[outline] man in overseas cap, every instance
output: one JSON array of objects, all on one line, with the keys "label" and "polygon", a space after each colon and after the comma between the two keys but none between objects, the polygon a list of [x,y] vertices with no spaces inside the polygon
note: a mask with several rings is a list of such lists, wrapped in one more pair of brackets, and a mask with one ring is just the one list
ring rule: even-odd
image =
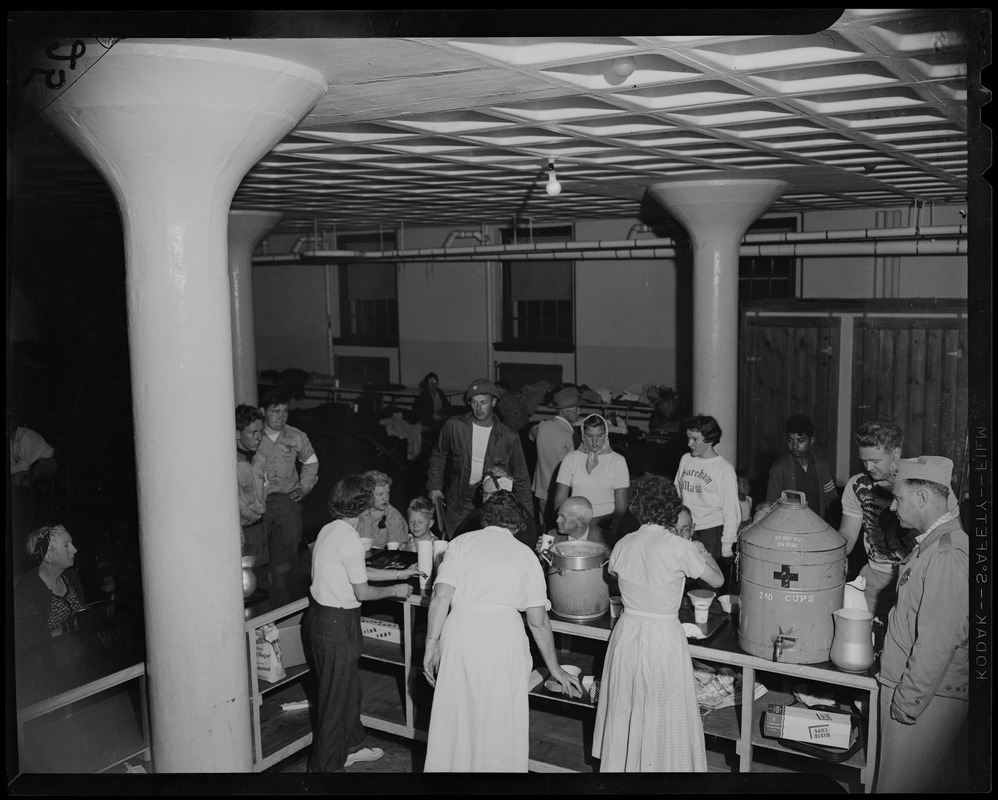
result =
[{"label": "man in overseas cap", "polygon": [[896,604],[890,613],[878,679],[881,685],[879,712],[880,726],[878,771],[875,792],[961,791],[952,778],[966,772],[966,755],[961,743],[966,731],[969,702],[969,538],[961,527],[958,512],[949,508],[953,462],[945,457],[928,455],[897,461],[892,507],[902,525],[915,531],[915,547],[900,564]]},{"label": "man in overseas cap", "polygon": [[[431,500],[446,499],[445,533],[448,539],[462,520],[474,507],[476,488],[486,468],[501,465],[513,478],[515,495],[528,510],[532,504],[529,473],[518,434],[495,417],[494,410],[499,394],[495,384],[485,378],[478,378],[470,384],[465,394],[470,409],[468,413],[448,419],[444,424],[430,458],[427,481],[428,496]],[[451,481],[445,495],[443,489],[444,474],[449,463],[451,470]]]},{"label": "man in overseas cap", "polygon": [[552,398],[552,406],[555,411],[555,417],[540,421],[530,429],[529,437],[536,443],[537,457],[533,485],[533,494],[537,501],[538,519],[543,525],[542,530],[547,530],[555,525],[555,510],[552,502],[554,493],[552,488],[556,478],[557,469],[565,455],[579,445],[574,425],[580,416],[581,394],[577,387],[569,386],[555,392]]}]

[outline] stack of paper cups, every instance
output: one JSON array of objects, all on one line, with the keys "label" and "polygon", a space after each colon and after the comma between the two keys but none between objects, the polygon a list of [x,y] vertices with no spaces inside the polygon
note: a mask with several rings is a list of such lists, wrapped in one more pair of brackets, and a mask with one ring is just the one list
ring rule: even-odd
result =
[{"label": "stack of paper cups", "polygon": [[419,541],[417,544],[417,565],[420,572],[424,574],[419,578],[421,590],[427,588],[433,568],[433,543],[430,541]]}]

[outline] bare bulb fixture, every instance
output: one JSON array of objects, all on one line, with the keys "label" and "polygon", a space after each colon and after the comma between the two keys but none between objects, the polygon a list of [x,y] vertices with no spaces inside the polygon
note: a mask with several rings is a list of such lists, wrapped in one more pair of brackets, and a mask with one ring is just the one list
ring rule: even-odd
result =
[{"label": "bare bulb fixture", "polygon": [[633,58],[629,57],[625,57],[612,60],[611,69],[612,73],[620,78],[627,78],[635,71],[635,62]]},{"label": "bare bulb fixture", "polygon": [[549,161],[548,170],[548,180],[546,186],[546,193],[551,196],[556,196],[561,193],[562,187],[557,178],[553,161]]}]

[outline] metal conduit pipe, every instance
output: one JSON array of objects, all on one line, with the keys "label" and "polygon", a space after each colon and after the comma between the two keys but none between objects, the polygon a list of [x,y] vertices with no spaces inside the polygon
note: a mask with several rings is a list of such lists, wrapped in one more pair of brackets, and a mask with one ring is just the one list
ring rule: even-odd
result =
[{"label": "metal conduit pipe", "polygon": [[[309,254],[318,258],[347,257],[357,259],[399,261],[476,261],[590,260],[675,259],[678,253],[677,247],[635,247],[547,251],[534,250],[510,252],[470,253],[440,252],[434,254],[390,253],[381,254],[335,251]],[[943,240],[898,240],[874,242],[816,243],[791,243],[760,245],[740,245],[739,256],[840,257],[906,255],[916,256],[939,255],[965,255],[967,251],[967,239]],[[261,263],[280,259],[277,257],[259,257],[253,261]]]}]

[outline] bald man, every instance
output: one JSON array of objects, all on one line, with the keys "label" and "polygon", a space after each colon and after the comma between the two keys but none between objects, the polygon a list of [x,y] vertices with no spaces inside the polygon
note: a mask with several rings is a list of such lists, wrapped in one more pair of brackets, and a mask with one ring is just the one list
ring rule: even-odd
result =
[{"label": "bald man", "polygon": [[[605,540],[603,532],[598,526],[591,524],[593,516],[593,509],[589,500],[582,496],[572,496],[567,499],[558,507],[556,519],[556,531],[550,531],[554,536],[553,544],[568,541],[587,541],[602,544],[609,549],[609,545]],[[536,548],[539,553],[542,548],[543,537],[538,537]]]}]

